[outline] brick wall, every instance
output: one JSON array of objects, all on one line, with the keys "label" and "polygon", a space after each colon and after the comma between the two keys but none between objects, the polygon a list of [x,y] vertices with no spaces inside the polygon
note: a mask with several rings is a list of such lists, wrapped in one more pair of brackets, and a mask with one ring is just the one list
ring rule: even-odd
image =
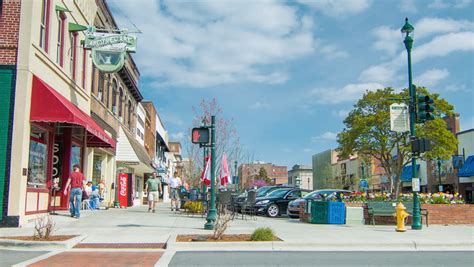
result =
[{"label": "brick wall", "polygon": [[16,65],[17,55],[18,42],[20,19],[20,13],[21,1],[17,0],[4,0],[2,4],[0,16],[0,65]]}]

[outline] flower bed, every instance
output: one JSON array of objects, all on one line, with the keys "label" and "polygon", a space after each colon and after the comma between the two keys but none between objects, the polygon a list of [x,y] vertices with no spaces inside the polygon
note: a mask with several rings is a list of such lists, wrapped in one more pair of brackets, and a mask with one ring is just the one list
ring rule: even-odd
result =
[{"label": "flower bed", "polygon": [[[404,202],[408,201],[412,201],[413,197],[413,193],[400,193],[397,198],[394,194],[391,194],[386,192],[380,193],[371,193],[367,194],[363,192],[354,192],[348,196],[343,196],[341,195],[346,203],[364,203],[368,201],[400,201]],[[419,193],[420,204],[464,204],[464,201],[459,193],[449,194],[441,192],[439,193]]]},{"label": "flower bed", "polygon": [[[252,241],[251,236],[251,234],[231,234],[229,235],[223,235],[221,239],[220,240],[214,239],[213,240],[212,235],[178,235],[176,239],[177,242],[261,242],[259,241]],[[282,241],[281,239],[277,237],[274,241]]]}]

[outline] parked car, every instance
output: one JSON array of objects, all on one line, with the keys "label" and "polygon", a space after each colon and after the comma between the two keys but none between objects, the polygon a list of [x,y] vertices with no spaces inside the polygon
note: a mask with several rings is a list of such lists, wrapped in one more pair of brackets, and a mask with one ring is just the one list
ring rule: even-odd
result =
[{"label": "parked car", "polygon": [[[236,211],[239,211],[246,200],[247,196],[248,191],[254,191],[256,190],[252,189],[239,195],[233,199],[233,206]],[[257,198],[262,197],[266,195],[275,190],[282,188],[289,188],[291,187],[281,186],[264,186],[257,189]]]},{"label": "parked car", "polygon": [[287,213],[290,218],[299,218],[299,205],[309,200],[319,200],[323,201],[330,200],[336,200],[337,196],[340,194],[348,195],[352,193],[351,191],[339,189],[323,189],[321,190],[316,190],[305,196],[292,201],[288,204],[288,208]]},{"label": "parked car", "polygon": [[256,201],[253,208],[254,208],[257,214],[266,215],[270,217],[276,217],[281,215],[287,211],[287,207],[289,202],[296,199],[302,197],[302,194],[308,193],[311,191],[297,188],[290,188],[280,188],[272,191],[265,196],[261,197],[257,197]]}]

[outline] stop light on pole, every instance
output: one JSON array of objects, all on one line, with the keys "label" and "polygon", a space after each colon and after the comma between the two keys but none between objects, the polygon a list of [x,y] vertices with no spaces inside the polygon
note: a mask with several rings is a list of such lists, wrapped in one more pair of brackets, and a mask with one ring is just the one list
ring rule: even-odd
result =
[{"label": "stop light on pole", "polygon": [[206,144],[210,143],[210,132],[208,127],[201,127],[197,128],[193,128],[191,137],[192,139],[192,143],[197,144]]},{"label": "stop light on pole", "polygon": [[418,124],[419,123],[423,123],[430,120],[434,120],[434,116],[432,112],[434,111],[434,107],[433,103],[434,103],[433,99],[429,96],[419,96],[417,100],[417,111],[416,115]]}]

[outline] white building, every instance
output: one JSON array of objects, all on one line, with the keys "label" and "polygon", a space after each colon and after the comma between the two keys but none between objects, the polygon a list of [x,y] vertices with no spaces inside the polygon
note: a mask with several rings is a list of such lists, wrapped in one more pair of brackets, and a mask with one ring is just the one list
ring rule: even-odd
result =
[{"label": "white building", "polygon": [[291,170],[288,171],[288,185],[294,186],[303,189],[313,190],[313,176],[312,167],[307,165],[294,165]]}]

